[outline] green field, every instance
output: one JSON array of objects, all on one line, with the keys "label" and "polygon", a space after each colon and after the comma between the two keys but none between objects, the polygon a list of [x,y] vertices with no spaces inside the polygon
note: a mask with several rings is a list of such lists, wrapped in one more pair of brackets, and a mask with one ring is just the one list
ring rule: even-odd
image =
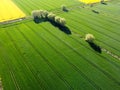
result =
[{"label": "green field", "polygon": [[[96,4],[92,7],[89,5],[85,5],[77,0],[13,0],[16,5],[29,17],[32,10],[43,9],[53,12],[57,15],[63,17],[67,20],[67,26],[72,33],[69,35],[61,31],[61,30],[54,26],[49,22],[44,22],[37,24],[30,18],[26,19],[22,21],[8,24],[0,24],[0,77],[2,81],[2,87],[6,90],[120,90],[120,11],[120,0],[112,0],[105,5],[101,4]],[[82,38],[88,33],[92,33],[95,37],[95,43],[103,49],[108,50],[101,53],[99,53],[92,49],[88,43]],[[61,5],[67,5],[69,12],[65,12],[61,11]],[[99,14],[92,12],[93,10],[99,11]],[[112,54],[107,53],[111,52]],[[81,7],[84,6],[84,8]]]}]

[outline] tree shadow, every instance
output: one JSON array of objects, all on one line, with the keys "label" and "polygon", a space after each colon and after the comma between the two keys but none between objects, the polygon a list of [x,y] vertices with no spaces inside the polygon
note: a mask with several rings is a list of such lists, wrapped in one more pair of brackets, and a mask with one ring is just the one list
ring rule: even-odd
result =
[{"label": "tree shadow", "polygon": [[92,10],[93,13],[99,14],[99,12],[95,10]]},{"label": "tree shadow", "polygon": [[39,17],[34,17],[34,22],[37,24],[44,22],[48,21],[45,19],[40,19]]},{"label": "tree shadow", "polygon": [[65,12],[69,12],[69,10],[67,9],[62,10]]},{"label": "tree shadow", "polygon": [[34,17],[34,22],[37,24],[44,22],[48,22],[46,21],[50,22],[54,27],[60,28],[58,29],[69,35],[72,34],[70,30],[67,26],[64,26],[59,24],[54,21],[47,19],[49,18],[43,19],[38,18],[40,17]]},{"label": "tree shadow", "polygon": [[102,53],[101,47],[92,42],[88,42],[88,43],[92,49],[98,52],[98,53]]},{"label": "tree shadow", "polygon": [[70,30],[67,26],[63,26],[53,21],[49,20],[48,20],[52,25],[58,28],[60,28],[58,29],[65,33],[69,35],[72,34]]}]

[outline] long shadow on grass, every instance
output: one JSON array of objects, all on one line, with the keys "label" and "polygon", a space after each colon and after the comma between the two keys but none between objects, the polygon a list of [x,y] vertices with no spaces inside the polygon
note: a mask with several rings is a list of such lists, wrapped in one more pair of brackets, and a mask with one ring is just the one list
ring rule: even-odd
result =
[{"label": "long shadow on grass", "polygon": [[95,10],[92,10],[93,13],[99,14],[99,12]]},{"label": "long shadow on grass", "polygon": [[44,19],[39,19],[39,17],[35,17],[34,20],[35,23],[38,24],[44,22],[48,21]]},{"label": "long shadow on grass", "polygon": [[49,20],[48,21],[55,27],[56,27],[63,32],[69,35],[72,34],[70,30],[67,26],[63,26],[53,21]]},{"label": "long shadow on grass", "polygon": [[92,49],[99,53],[102,53],[101,47],[92,42],[88,42],[88,43]]},{"label": "long shadow on grass", "polygon": [[70,12],[69,11],[68,9],[66,9],[62,11],[66,12]]},{"label": "long shadow on grass", "polygon": [[55,27],[56,27],[60,30],[69,35],[72,34],[70,30],[67,26],[63,26],[53,21],[46,19],[40,19],[37,17],[35,17],[34,20],[35,23],[38,24],[44,22],[50,22],[52,26],[53,25]]}]

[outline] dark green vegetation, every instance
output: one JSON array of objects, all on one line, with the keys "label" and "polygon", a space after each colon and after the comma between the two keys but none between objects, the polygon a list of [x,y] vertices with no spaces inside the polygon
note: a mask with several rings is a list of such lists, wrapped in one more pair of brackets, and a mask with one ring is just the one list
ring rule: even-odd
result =
[{"label": "dark green vegetation", "polygon": [[65,26],[66,22],[66,20],[65,19],[58,16],[57,16],[51,12],[49,12],[45,10],[36,10],[32,11],[31,15],[32,13],[32,17],[35,23],[40,23],[44,21],[44,22],[47,21],[48,21],[57,25],[61,26]]},{"label": "dark green vegetation", "polygon": [[[49,22],[44,22],[37,24],[33,22],[34,21],[29,19],[24,21],[5,25],[0,25],[0,76],[2,79],[2,84],[5,90],[38,90],[42,89],[51,90],[68,90],[72,89],[77,90],[120,90],[120,60],[115,58],[103,51],[101,54],[97,52],[90,47],[88,43],[86,43],[84,39],[84,35],[88,33],[92,33],[96,38],[95,42],[102,48],[107,50],[111,52],[115,55],[120,56],[120,17],[120,12],[119,0],[115,0],[107,3],[107,5],[97,4],[93,7],[85,6],[85,8],[81,8],[82,4],[76,0],[12,0],[28,15],[30,15],[32,10],[43,9],[51,11],[60,16],[66,18],[67,22],[66,26],[71,30],[72,34],[68,35],[63,32],[58,28],[54,26]],[[61,11],[61,5],[66,4],[70,12],[65,12]],[[91,11],[94,10],[99,11],[99,15]]]}]

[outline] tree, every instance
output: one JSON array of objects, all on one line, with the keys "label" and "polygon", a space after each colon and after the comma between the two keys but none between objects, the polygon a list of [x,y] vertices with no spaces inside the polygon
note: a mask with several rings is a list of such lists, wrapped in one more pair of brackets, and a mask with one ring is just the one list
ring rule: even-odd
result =
[{"label": "tree", "polygon": [[39,16],[38,16],[40,19],[43,18],[42,13],[43,15],[43,10],[39,10]]},{"label": "tree", "polygon": [[48,19],[54,21],[56,16],[56,15],[51,12],[47,15],[47,17]]},{"label": "tree", "polygon": [[55,22],[63,26],[65,26],[66,22],[66,20],[65,19],[58,16],[55,17]]},{"label": "tree", "polygon": [[40,19],[45,18],[47,18],[48,12],[49,11],[43,10],[33,10],[35,11],[31,11],[33,12],[31,13],[34,18],[36,18],[36,17]]},{"label": "tree", "polygon": [[63,26],[65,26],[66,22],[67,21],[63,18],[60,18],[60,24]]},{"label": "tree", "polygon": [[55,22],[59,24],[60,24],[60,21],[61,17],[57,16],[55,18]]},{"label": "tree", "polygon": [[39,17],[39,10],[33,10],[31,14],[32,14],[33,18],[38,17]]},{"label": "tree", "polygon": [[90,43],[94,41],[95,37],[91,34],[86,34],[85,39],[87,42],[91,42]]},{"label": "tree", "polygon": [[47,18],[47,16],[49,12],[45,10],[43,10],[41,14],[42,18]]}]

